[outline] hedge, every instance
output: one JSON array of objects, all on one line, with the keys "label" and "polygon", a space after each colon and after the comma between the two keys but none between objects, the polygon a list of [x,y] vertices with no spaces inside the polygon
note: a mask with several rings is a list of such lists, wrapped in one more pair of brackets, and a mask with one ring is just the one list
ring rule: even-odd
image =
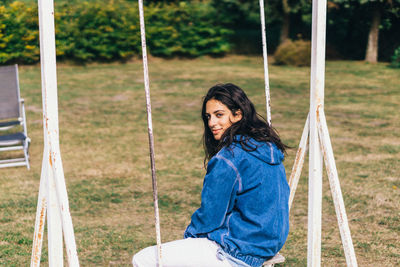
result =
[{"label": "hedge", "polygon": [[[137,3],[120,0],[92,1],[56,3],[55,10],[56,42],[58,59],[67,59],[79,62],[125,60],[131,57],[140,55],[141,49],[139,18]],[[222,55],[230,50],[229,39],[232,31],[226,29],[216,21],[215,10],[210,4],[201,2],[191,3],[180,2],[168,4],[163,3],[151,4],[145,7],[146,27],[146,36],[149,53],[155,56],[168,57],[180,56],[187,57],[195,57],[203,55]],[[0,64],[21,63],[34,63],[39,61],[39,51],[37,5],[16,1],[9,4],[0,5]]]},{"label": "hedge", "polygon": [[303,66],[310,66],[311,62],[311,43],[312,42],[300,39],[294,41],[288,40],[279,45],[274,55],[275,64],[280,65]]},{"label": "hedge", "polygon": [[33,6],[27,6],[20,2],[14,2],[6,6],[0,6],[0,63],[13,63],[17,62],[24,63],[33,63],[39,61],[38,30],[37,8]]}]

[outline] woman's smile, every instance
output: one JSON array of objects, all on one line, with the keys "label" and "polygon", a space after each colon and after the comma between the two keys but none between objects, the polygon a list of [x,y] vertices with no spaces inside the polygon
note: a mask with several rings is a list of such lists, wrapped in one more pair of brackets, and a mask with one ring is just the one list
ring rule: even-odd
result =
[{"label": "woman's smile", "polygon": [[221,102],[215,99],[210,99],[206,104],[206,111],[205,115],[206,115],[208,121],[208,125],[213,135],[215,140],[220,140],[222,136],[229,127],[234,123],[238,121],[242,118],[241,111],[234,115],[228,107]]},{"label": "woman's smile", "polygon": [[213,134],[217,134],[221,129],[212,129]]}]

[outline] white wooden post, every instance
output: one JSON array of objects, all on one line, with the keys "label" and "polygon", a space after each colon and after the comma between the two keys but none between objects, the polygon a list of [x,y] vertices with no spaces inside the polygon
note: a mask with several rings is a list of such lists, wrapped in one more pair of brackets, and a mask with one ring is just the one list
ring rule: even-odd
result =
[{"label": "white wooden post", "polygon": [[[47,174],[47,168],[42,168],[41,175],[37,207],[35,225],[34,235],[33,240],[33,244],[31,260],[31,266],[40,266],[41,251],[42,247],[43,237],[45,222],[47,207],[47,195],[46,197],[47,189],[47,183],[48,179],[46,178]],[[44,151],[43,156],[42,166],[44,166],[46,161],[48,161],[48,157],[45,157],[46,153]]]},{"label": "white wooden post", "polygon": [[260,6],[260,18],[261,22],[262,42],[263,51],[264,67],[264,71],[265,89],[266,105],[267,117],[267,121],[270,126],[271,124],[271,117],[270,96],[270,89],[269,82],[268,63],[267,47],[266,34],[265,19],[264,6],[264,0],[260,0],[259,2]]},{"label": "white wooden post", "polygon": [[[47,160],[42,167],[45,169],[46,175],[45,177],[47,181],[47,193],[48,205],[47,210],[48,214],[47,218],[48,226],[48,244],[49,266],[63,266],[63,247],[62,228],[62,224],[61,217],[56,191],[56,185],[54,177],[51,167],[49,165],[49,160]],[[48,150],[45,151],[46,158],[49,159]]]},{"label": "white wooden post", "polygon": [[328,129],[324,112],[323,108],[319,107],[317,115],[317,121],[319,133],[319,138],[323,153],[324,157],[325,165],[328,175],[332,197],[334,204],[339,227],[342,242],[345,254],[347,265],[353,267],[357,266],[357,262],[355,254],[350,231],[346,212],[343,199],[338,175]]},{"label": "white wooden post", "polygon": [[293,201],[302,170],[305,158],[305,156],[308,146],[308,140],[310,127],[309,124],[309,116],[308,114],[307,118],[299,145],[298,151],[297,151],[294,163],[289,180],[290,191],[289,202],[289,209],[291,209],[293,202]]},{"label": "white wooden post", "polygon": [[309,157],[309,183],[308,216],[308,267],[315,267],[320,266],[321,260],[321,227],[322,205],[322,157],[321,150],[318,138],[318,132],[316,115],[318,106],[324,104],[324,85],[325,63],[325,35],[326,13],[326,0],[313,0],[312,13],[312,36],[311,59],[310,118],[310,134]]},{"label": "white wooden post", "polygon": [[146,101],[147,116],[148,126],[148,132],[150,153],[151,169],[152,178],[153,194],[154,209],[155,219],[156,237],[157,245],[158,267],[162,267],[162,262],[161,239],[160,224],[158,202],[157,184],[156,173],[155,161],[154,148],[154,142],[152,122],[151,102],[150,97],[149,75],[148,73],[147,50],[146,45],[145,30],[144,13],[142,0],[138,0],[139,8],[140,22],[141,36],[142,50],[143,62],[144,78]]},{"label": "white wooden post", "polygon": [[40,45],[41,63],[42,94],[43,114],[44,142],[44,155],[42,165],[42,172],[39,193],[39,197],[31,262],[31,266],[39,266],[42,243],[45,211],[47,205],[49,227],[48,232],[49,248],[49,264],[52,266],[63,266],[63,258],[62,237],[64,236],[67,259],[69,266],[79,266],[72,221],[69,210],[69,206],[60,152],[59,141],[58,118],[57,84],[56,67],[55,37],[54,20],[54,5],[52,0],[39,0],[38,4],[39,12]]}]

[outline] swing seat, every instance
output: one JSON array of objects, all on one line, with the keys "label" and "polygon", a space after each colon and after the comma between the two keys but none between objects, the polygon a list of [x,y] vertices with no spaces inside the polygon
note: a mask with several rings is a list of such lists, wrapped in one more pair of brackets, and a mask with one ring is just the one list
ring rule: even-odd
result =
[{"label": "swing seat", "polygon": [[268,260],[263,263],[263,267],[272,267],[276,264],[282,263],[285,262],[285,257],[283,256],[279,253],[277,253],[274,257],[269,260]]}]

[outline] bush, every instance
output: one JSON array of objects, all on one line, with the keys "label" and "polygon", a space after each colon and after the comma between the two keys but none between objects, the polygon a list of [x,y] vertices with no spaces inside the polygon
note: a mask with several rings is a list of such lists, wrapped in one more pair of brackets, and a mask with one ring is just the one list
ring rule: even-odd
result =
[{"label": "bush", "polygon": [[[58,59],[67,59],[79,62],[125,60],[141,54],[141,46],[138,3],[124,0],[112,0],[106,1],[95,0],[91,1],[64,1],[55,3],[56,51]],[[229,51],[230,47],[228,39],[231,32],[220,25],[217,21],[215,9],[208,3],[201,2],[181,3],[152,3],[145,7],[146,31],[146,36],[149,53],[155,56],[170,57],[174,56],[195,57],[205,55],[222,55]],[[0,6],[0,64],[19,63],[34,63],[39,61],[39,51],[37,5],[32,3],[27,4],[17,1],[10,4]]]},{"label": "bush", "polygon": [[57,55],[61,58],[66,58],[81,62],[98,61],[125,60],[139,52],[140,44],[140,38],[138,13],[136,4],[128,4],[123,1],[110,1],[106,2],[102,1],[88,2],[84,1],[71,5],[66,1],[62,7],[55,10],[62,10],[56,13],[56,27]]},{"label": "bush", "polygon": [[279,45],[274,55],[275,64],[281,65],[304,66],[309,66],[311,61],[311,41],[299,40],[294,41],[288,40],[283,43]]},{"label": "bush", "polygon": [[158,4],[148,6],[145,11],[148,42],[149,50],[152,55],[159,56],[184,56],[195,57],[205,55],[221,55],[229,51],[230,47],[228,37],[232,32],[219,25],[216,19],[216,11],[207,3],[199,2],[195,3],[181,2],[178,4],[162,5]]},{"label": "bush", "polygon": [[38,20],[37,9],[33,5],[27,6],[24,3],[16,1],[8,5],[9,6],[0,5],[0,64],[11,63],[33,63],[39,61]]},{"label": "bush", "polygon": [[396,48],[393,55],[391,58],[391,62],[390,66],[394,68],[400,68],[400,45],[398,48],[397,46],[397,50]]}]

